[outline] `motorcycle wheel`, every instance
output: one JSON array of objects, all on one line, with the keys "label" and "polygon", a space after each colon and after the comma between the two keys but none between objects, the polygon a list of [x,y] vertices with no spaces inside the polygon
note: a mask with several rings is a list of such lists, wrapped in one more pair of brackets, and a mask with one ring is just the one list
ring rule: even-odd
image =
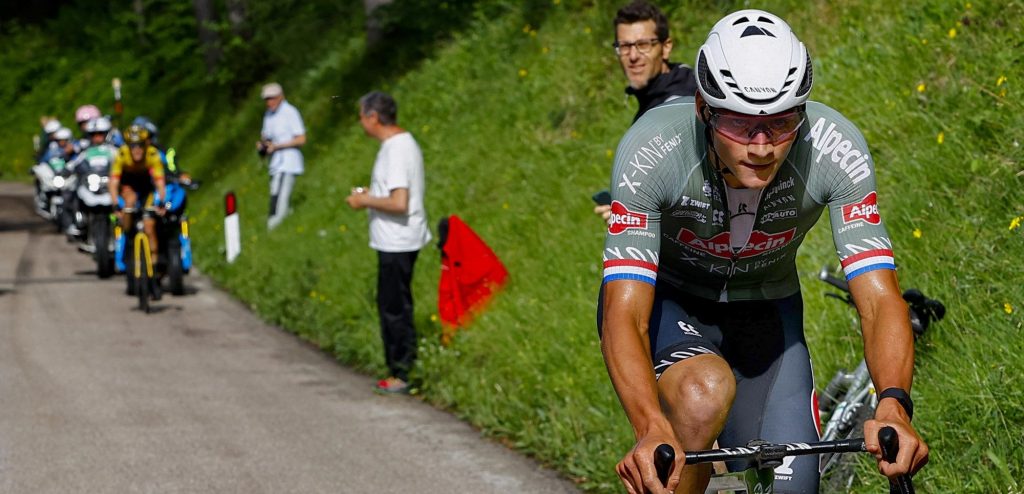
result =
[{"label": "motorcycle wheel", "polygon": [[112,256],[109,248],[111,229],[109,218],[103,214],[98,214],[93,217],[90,229],[95,252],[94,257],[97,264],[97,274],[99,278],[104,279],[111,277],[113,273],[114,269]]},{"label": "motorcycle wheel", "polygon": [[179,239],[173,235],[167,241],[167,249],[166,253],[167,259],[166,272],[169,288],[172,294],[179,296],[185,294],[183,278],[184,274],[182,266],[181,247]]}]

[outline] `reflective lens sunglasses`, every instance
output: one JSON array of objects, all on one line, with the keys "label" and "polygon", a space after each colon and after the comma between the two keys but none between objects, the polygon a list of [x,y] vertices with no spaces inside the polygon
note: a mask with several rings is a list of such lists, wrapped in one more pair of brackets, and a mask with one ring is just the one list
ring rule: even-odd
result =
[{"label": "reflective lens sunglasses", "polygon": [[777,145],[794,138],[805,119],[805,114],[801,111],[795,110],[785,113],[762,116],[756,116],[727,113],[712,112],[709,122],[710,126],[720,134],[729,139],[740,144],[749,144],[760,134],[765,134],[768,142]]}]

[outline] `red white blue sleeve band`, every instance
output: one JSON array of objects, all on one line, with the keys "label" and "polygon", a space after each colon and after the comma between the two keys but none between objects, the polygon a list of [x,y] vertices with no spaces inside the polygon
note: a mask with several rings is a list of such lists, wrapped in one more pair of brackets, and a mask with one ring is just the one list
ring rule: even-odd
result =
[{"label": "red white blue sleeve band", "polygon": [[657,265],[652,263],[637,260],[623,259],[617,259],[613,260],[605,260],[604,265],[603,282],[606,283],[617,280],[631,280],[640,281],[648,283],[652,286],[656,284],[657,272]]},{"label": "red white blue sleeve band", "polygon": [[847,257],[841,261],[845,276],[848,281],[862,274],[879,269],[884,269],[895,270],[896,268],[892,251],[888,249],[876,249],[863,252]]}]

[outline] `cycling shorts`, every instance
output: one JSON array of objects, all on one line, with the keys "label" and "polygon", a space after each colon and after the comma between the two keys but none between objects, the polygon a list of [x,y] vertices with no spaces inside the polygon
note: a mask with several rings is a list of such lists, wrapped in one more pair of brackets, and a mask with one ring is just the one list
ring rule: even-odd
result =
[{"label": "cycling shorts", "polygon": [[[796,294],[782,299],[727,302],[715,302],[669,289],[657,288],[650,320],[649,337],[653,367],[657,378],[671,366],[698,355],[714,354],[723,358],[731,367],[736,381],[736,395],[725,426],[718,438],[719,447],[739,447],[756,438],[776,443],[819,441],[818,417],[810,359],[803,332],[801,294]],[[787,457],[783,464],[775,469],[775,493],[818,493],[819,474],[817,456]],[[745,462],[730,462],[727,466],[732,471],[746,469]],[[598,312],[599,333],[603,308],[599,299]]]}]

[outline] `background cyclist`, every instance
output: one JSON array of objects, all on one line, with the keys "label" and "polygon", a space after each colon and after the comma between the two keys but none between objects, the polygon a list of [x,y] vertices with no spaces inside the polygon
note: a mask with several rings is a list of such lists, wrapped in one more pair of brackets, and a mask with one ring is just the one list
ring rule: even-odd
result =
[{"label": "background cyclist", "polygon": [[[149,143],[149,133],[144,127],[133,125],[124,134],[126,144],[120,148],[111,168],[108,188],[122,228],[128,232],[128,223],[132,219],[121,212],[119,200],[123,196],[125,207],[147,207],[154,190],[162,197],[167,197],[165,188],[164,167],[157,149]],[[149,240],[152,259],[156,262],[158,250],[155,219],[148,215],[144,215],[144,230]],[[162,215],[166,212],[164,204],[155,204],[156,214]]]}]

